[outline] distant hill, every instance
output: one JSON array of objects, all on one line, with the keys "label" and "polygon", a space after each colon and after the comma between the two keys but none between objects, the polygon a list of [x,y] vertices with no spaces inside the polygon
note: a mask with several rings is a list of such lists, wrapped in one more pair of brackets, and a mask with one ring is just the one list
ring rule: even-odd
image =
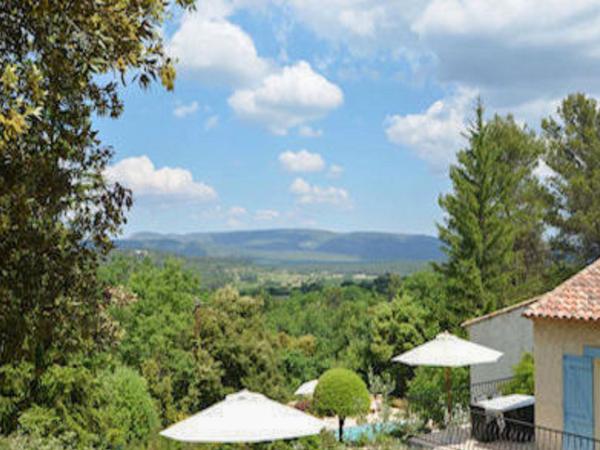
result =
[{"label": "distant hill", "polygon": [[322,230],[304,229],[274,229],[266,230],[180,234],[136,233],[127,239],[117,240],[117,247],[122,249],[155,251],[175,254],[187,257],[223,257],[244,258],[259,264],[356,263],[370,263],[400,261],[423,262],[441,260],[443,257],[438,239],[426,235],[400,234],[377,232],[362,232],[340,233]]}]

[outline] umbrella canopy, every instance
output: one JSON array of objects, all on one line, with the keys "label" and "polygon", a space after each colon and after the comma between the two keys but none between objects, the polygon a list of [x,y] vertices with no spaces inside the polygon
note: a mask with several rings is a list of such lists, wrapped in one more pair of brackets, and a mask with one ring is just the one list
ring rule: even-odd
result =
[{"label": "umbrella canopy", "polygon": [[324,422],[307,414],[269,399],[261,394],[244,390],[234,394],[228,395],[226,399],[186,419],[171,426],[160,433],[162,436],[182,442],[199,443],[246,443],[261,442],[295,438],[318,434],[325,426]]},{"label": "umbrella canopy", "polygon": [[301,396],[311,396],[313,395],[315,390],[318,383],[318,379],[314,379],[306,382],[301,385],[294,393],[294,395]]},{"label": "umbrella canopy", "polygon": [[407,352],[393,358],[392,361],[414,366],[458,367],[496,362],[504,353],[489,348],[457,337],[447,332],[437,334],[436,338]]}]

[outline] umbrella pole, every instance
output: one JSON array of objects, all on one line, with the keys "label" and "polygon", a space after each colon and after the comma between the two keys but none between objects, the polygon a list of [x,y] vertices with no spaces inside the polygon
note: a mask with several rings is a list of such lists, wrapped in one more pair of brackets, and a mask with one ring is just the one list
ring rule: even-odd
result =
[{"label": "umbrella pole", "polygon": [[445,379],[447,395],[447,402],[448,418],[450,422],[452,415],[452,402],[451,381],[451,371],[450,367],[446,367],[445,370]]}]

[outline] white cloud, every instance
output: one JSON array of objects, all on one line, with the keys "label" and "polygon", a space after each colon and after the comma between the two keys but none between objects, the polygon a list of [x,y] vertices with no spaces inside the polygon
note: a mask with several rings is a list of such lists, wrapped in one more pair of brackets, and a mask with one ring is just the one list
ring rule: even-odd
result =
[{"label": "white cloud", "polygon": [[193,101],[188,104],[180,104],[176,105],[173,111],[174,115],[179,118],[183,118],[190,115],[195,113],[199,109],[199,105],[197,101]]},{"label": "white cloud", "polygon": [[[562,0],[532,0],[525,2],[514,0],[499,2],[491,0],[432,0],[412,27],[421,35],[435,34],[464,34],[479,33],[496,37],[509,37],[511,42],[518,45],[540,45],[568,43],[590,44],[598,48],[600,35],[599,22],[600,5],[594,0],[577,0],[567,3]],[[516,29],[520,34],[513,34]]]},{"label": "white cloud", "polygon": [[260,209],[262,210],[257,210],[255,214],[255,220],[260,221],[271,221],[276,219],[280,217],[280,213],[278,211],[270,209]]},{"label": "white cloud", "polygon": [[[407,2],[383,2],[379,0],[289,0],[284,3],[293,18],[318,36],[333,43],[338,64],[344,64],[338,50],[347,49],[353,56],[373,55],[373,50],[386,50],[382,57],[400,59],[410,67],[408,75],[401,74],[409,82],[430,80],[443,86],[461,86],[467,89],[478,89],[486,103],[496,110],[518,109],[564,96],[571,92],[582,91],[595,95],[600,94],[600,79],[596,75],[600,70],[600,2],[596,0],[422,0]],[[353,73],[359,66],[354,58],[348,68],[342,66],[340,70]],[[378,64],[381,59],[367,58],[365,63]],[[356,72],[362,80],[367,75]]]},{"label": "white cloud", "polygon": [[311,192],[312,188],[310,184],[303,179],[301,178],[296,178],[293,182],[290,187],[290,191],[295,194],[300,195],[307,194]]},{"label": "white cloud", "polygon": [[228,211],[228,215],[231,217],[239,217],[244,216],[247,214],[247,210],[244,208],[240,206],[232,206]]},{"label": "white cloud", "polygon": [[500,107],[507,107],[536,100],[543,97],[561,97],[572,91],[582,90],[597,93],[600,89],[600,82],[595,74],[600,70],[600,3],[596,0],[576,0],[569,2],[561,0],[500,1],[488,0],[432,0],[422,14],[412,23],[412,28],[419,36],[422,42],[437,56],[439,80],[479,88],[485,99]]},{"label": "white cloud", "polygon": [[338,178],[343,174],[344,170],[342,166],[334,164],[332,164],[329,168],[328,172],[328,176],[331,178]]},{"label": "white cloud", "polygon": [[196,11],[184,13],[178,28],[168,41],[168,53],[178,61],[178,66],[184,74],[192,76],[204,84],[225,86],[234,90],[229,99],[229,105],[239,117],[264,125],[275,134],[286,134],[290,128],[305,126],[298,132],[305,136],[315,137],[321,133],[306,126],[308,122],[321,118],[343,103],[343,94],[340,88],[312,69],[309,63],[303,61],[281,67],[273,60],[259,56],[252,37],[229,19],[238,10],[244,8],[256,10],[279,2],[267,0],[207,0],[199,5]]},{"label": "white cloud", "polygon": [[303,125],[310,121],[320,118],[340,106],[343,102],[343,94],[340,88],[321,75],[313,71],[309,63],[302,61],[292,66],[288,66],[266,77],[259,86],[253,89],[245,89],[237,90],[229,99],[229,103],[238,116],[244,119],[262,124],[275,134],[286,134],[290,128]]},{"label": "white cloud", "polygon": [[319,37],[347,47],[353,54],[366,54],[378,49],[391,49],[406,45],[417,45],[415,34],[410,28],[410,24],[421,12],[427,0],[421,0],[406,2],[386,2],[379,0],[329,0],[325,2],[318,0],[290,0],[287,2],[295,19],[310,29]]},{"label": "white cloud", "polygon": [[512,114],[521,125],[528,124],[531,126],[536,127],[540,125],[541,118],[546,117],[551,114],[555,113],[561,102],[561,98],[549,98],[541,97],[518,104],[514,104],[507,106],[498,108],[494,108],[493,112],[503,115]]},{"label": "white cloud", "polygon": [[387,139],[391,142],[409,149],[419,157],[427,162],[436,170],[445,169],[454,158],[455,153],[465,144],[461,134],[466,128],[466,118],[473,106],[476,96],[476,92],[460,88],[453,96],[435,102],[423,113],[389,116],[385,121]]},{"label": "white cloud", "polygon": [[312,126],[305,125],[298,128],[298,134],[303,137],[307,137],[312,138],[320,137],[323,135],[323,131],[321,129],[317,129],[310,127]]},{"label": "white cloud", "polygon": [[177,58],[179,67],[186,73],[191,74],[205,83],[235,87],[256,85],[270,70],[269,60],[259,57],[252,38],[241,28],[221,16],[226,12],[218,10],[201,10],[184,14],[179,27],[169,41],[168,48],[169,54]]},{"label": "white cloud", "polygon": [[111,166],[106,171],[106,177],[113,182],[118,182],[131,189],[135,196],[165,196],[206,201],[216,199],[218,194],[212,187],[202,182],[195,181],[190,171],[182,168],[163,167],[158,170],[148,156],[144,156],[126,158]]},{"label": "white cloud", "polygon": [[306,150],[302,150],[295,153],[288,150],[280,154],[278,159],[284,169],[291,172],[315,172],[322,171],[325,167],[325,162],[319,153],[312,153]]},{"label": "white cloud", "polygon": [[347,207],[351,204],[349,193],[344,189],[330,186],[328,187],[323,187],[312,185],[303,179],[301,178],[296,178],[290,186],[290,191],[296,196],[299,203],[308,205],[311,204],[328,204],[338,206]]},{"label": "white cloud", "polygon": [[[252,81],[253,88],[280,70],[266,59],[259,56],[250,36],[228,20],[240,9],[269,11],[264,15],[277,27],[289,29],[299,23],[317,36],[332,43],[331,52],[315,56],[314,60],[331,58],[337,65],[338,80],[345,73],[354,73],[363,80],[373,64],[390,58],[406,62],[410,73],[400,75],[410,82],[417,78],[422,82],[432,77],[446,87],[450,85],[479,90],[486,103],[498,109],[506,109],[550,98],[561,98],[572,91],[584,91],[594,94],[600,93],[600,80],[596,75],[600,70],[600,3],[596,0],[504,0],[419,0],[408,2],[384,2],[376,0],[207,0],[199,3],[197,15],[205,23],[234,27],[237,31],[228,33],[222,38],[220,32],[188,32],[188,40],[193,43],[195,39],[208,40],[215,34],[215,44],[210,46],[217,56],[207,58],[191,44],[187,46],[196,65],[216,67],[235,65],[233,72],[245,74],[240,78]],[[249,108],[238,108],[246,118],[268,124],[273,131],[283,133],[291,127],[266,117],[272,115],[281,116],[281,111],[255,105],[250,97]],[[219,47],[238,40],[245,43],[231,46],[239,49],[234,52]],[[367,54],[371,57],[362,60],[365,69],[354,57]],[[388,52],[373,58],[373,50]],[[351,55],[339,54],[340,49],[347,49]],[[271,20],[277,14],[278,21]]]},{"label": "white cloud", "polygon": [[209,131],[217,127],[219,123],[219,116],[217,115],[212,115],[205,120],[204,125],[204,129],[205,131]]}]

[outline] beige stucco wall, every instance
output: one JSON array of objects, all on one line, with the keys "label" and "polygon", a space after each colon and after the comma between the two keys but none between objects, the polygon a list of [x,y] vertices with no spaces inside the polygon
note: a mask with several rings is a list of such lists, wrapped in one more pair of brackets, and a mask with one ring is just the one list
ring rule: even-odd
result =
[{"label": "beige stucco wall", "polygon": [[[534,322],[535,393],[536,403],[535,410],[536,424],[559,430],[563,430],[563,354],[583,355],[584,346],[600,347],[600,324],[576,321],[537,319]],[[600,402],[595,402],[596,434],[600,438]],[[600,373],[594,372],[595,387],[600,385]]]},{"label": "beige stucco wall", "polygon": [[[594,399],[597,409],[600,409],[600,359],[596,359],[594,365]],[[595,429],[596,439],[600,439],[600,412],[595,411]]]}]

